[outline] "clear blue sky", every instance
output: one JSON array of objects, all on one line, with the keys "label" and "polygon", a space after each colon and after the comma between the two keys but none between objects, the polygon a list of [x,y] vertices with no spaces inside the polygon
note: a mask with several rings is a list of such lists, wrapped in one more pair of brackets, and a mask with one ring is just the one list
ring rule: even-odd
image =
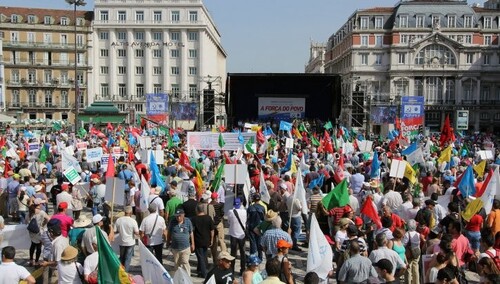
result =
[{"label": "clear blue sky", "polygon": [[[346,20],[356,9],[380,6],[393,6],[398,2],[394,0],[206,0],[204,1],[222,36],[222,44],[228,54],[227,67],[227,72],[304,72],[304,67],[309,58],[309,41],[325,42]],[[0,0],[0,5],[7,6],[20,6],[38,8],[72,8],[63,0]],[[94,0],[87,0],[86,10],[93,9]],[[474,0],[483,4],[483,0]]]}]

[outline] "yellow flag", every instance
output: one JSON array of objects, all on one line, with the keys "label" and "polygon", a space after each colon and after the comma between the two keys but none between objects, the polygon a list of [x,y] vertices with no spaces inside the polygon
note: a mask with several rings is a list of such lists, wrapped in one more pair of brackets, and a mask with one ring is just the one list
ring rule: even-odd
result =
[{"label": "yellow flag", "polygon": [[462,212],[462,218],[468,222],[483,206],[484,204],[483,202],[479,197],[468,204],[465,210],[465,211]]},{"label": "yellow flag", "polygon": [[293,173],[297,173],[297,167],[294,159],[292,155],[291,167],[291,171],[292,175]]},{"label": "yellow flag", "polygon": [[255,125],[251,127],[251,130],[255,132],[257,132],[262,128],[260,126],[256,125]]},{"label": "yellow flag", "polygon": [[123,140],[120,136],[120,139],[119,144],[122,149],[127,152],[128,152],[128,146],[125,140]]},{"label": "yellow flag", "polygon": [[486,163],[486,160],[482,160],[480,163],[473,167],[473,168],[478,175],[479,177],[483,177],[484,175]]},{"label": "yellow flag", "polygon": [[451,159],[452,149],[451,145],[446,148],[446,149],[441,152],[441,156],[437,159],[439,165],[440,164],[444,162],[449,162]]},{"label": "yellow flag", "polygon": [[415,170],[414,170],[408,162],[406,162],[406,166],[404,176],[405,177],[408,179],[411,184],[414,184],[417,180],[415,176],[416,174]]}]

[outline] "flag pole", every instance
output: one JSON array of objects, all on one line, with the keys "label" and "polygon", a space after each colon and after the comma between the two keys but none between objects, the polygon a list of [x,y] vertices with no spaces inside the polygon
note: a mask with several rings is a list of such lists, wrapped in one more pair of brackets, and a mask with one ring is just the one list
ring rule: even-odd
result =
[{"label": "flag pole", "polygon": [[113,176],[113,180],[112,197],[111,209],[110,216],[110,224],[113,224],[114,206],[115,202],[115,186],[116,184],[115,179]]}]

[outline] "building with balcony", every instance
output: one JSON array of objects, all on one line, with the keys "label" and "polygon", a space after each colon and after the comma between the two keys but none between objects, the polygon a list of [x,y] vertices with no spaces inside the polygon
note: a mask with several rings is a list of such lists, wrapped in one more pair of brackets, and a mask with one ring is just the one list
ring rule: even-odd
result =
[{"label": "building with balcony", "polygon": [[3,45],[3,41],[0,37],[0,111],[4,113],[5,111],[5,85],[4,72],[3,55],[3,51],[2,47]]},{"label": "building with balcony", "polygon": [[[202,0],[179,0],[175,1],[159,0],[96,0],[94,10],[95,18],[93,24],[94,47],[89,57],[93,68],[89,75],[90,98],[95,101],[113,101],[120,111],[129,113],[129,122],[137,115],[146,113],[146,95],[150,93],[168,93],[170,104],[197,103],[199,114],[203,115],[203,91],[211,84],[218,98],[222,93],[222,86],[225,86],[226,62],[227,55],[221,44],[220,35]],[[225,122],[224,99],[215,99],[215,119],[217,125]],[[222,78],[217,82],[212,82],[211,78]]]},{"label": "building with balcony", "polygon": [[325,73],[324,67],[325,65],[325,58],[326,44],[322,43],[312,42],[310,44],[310,57],[308,62],[305,67],[305,73]]},{"label": "building with balcony", "polygon": [[[0,7],[0,20],[2,27],[3,49],[4,80],[6,88],[4,93],[5,109],[7,114],[20,120],[31,119],[42,119],[65,120],[73,123],[75,103],[75,80],[78,80],[81,108],[87,103],[87,74],[90,69],[88,58],[88,52],[92,35],[91,30],[92,12],[84,11],[76,11],[76,18],[73,10],[63,10],[41,9],[9,7]],[[75,61],[78,69],[75,75]]]},{"label": "building with balcony", "polygon": [[[469,130],[500,132],[500,84],[498,80],[500,73],[499,35],[500,27],[499,10],[470,6],[464,0],[404,0],[392,7],[378,7],[359,10],[354,12],[340,29],[328,39],[325,57],[325,72],[342,75],[342,112],[339,119],[345,125],[361,127],[367,129],[372,133],[384,132],[385,125],[375,125],[370,122],[369,114],[372,106],[399,106],[403,96],[424,96],[425,114],[425,125],[432,131],[438,131],[447,114],[453,121],[457,110],[469,110]],[[491,6],[499,1],[490,0]]]}]

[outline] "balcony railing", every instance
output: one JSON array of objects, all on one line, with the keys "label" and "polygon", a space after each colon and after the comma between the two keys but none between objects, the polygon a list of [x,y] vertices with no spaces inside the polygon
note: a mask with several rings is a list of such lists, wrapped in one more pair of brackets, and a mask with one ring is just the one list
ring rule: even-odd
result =
[{"label": "balcony railing", "polygon": [[42,102],[44,103],[36,102],[7,102],[6,105],[8,109],[70,109],[74,106],[73,104],[65,103],[58,103],[54,102],[48,103]]},{"label": "balcony railing", "polygon": [[[64,60],[53,60],[49,61],[41,60],[32,60],[18,59],[14,60],[10,58],[3,63],[8,67],[11,65],[19,66],[34,67],[38,67],[42,68],[45,67],[52,67],[50,68],[59,67],[74,67],[75,65],[74,61]],[[85,62],[78,62],[78,66],[79,68],[88,66],[88,61],[83,61]]]},{"label": "balcony railing", "polygon": [[[14,48],[18,49],[22,48],[37,49],[46,49],[67,50],[75,50],[75,44],[63,43],[52,43],[42,42],[20,41],[4,41],[3,43],[3,47],[6,48]],[[87,45],[79,44],[77,44],[76,47],[79,50],[85,51],[87,49]]]}]

